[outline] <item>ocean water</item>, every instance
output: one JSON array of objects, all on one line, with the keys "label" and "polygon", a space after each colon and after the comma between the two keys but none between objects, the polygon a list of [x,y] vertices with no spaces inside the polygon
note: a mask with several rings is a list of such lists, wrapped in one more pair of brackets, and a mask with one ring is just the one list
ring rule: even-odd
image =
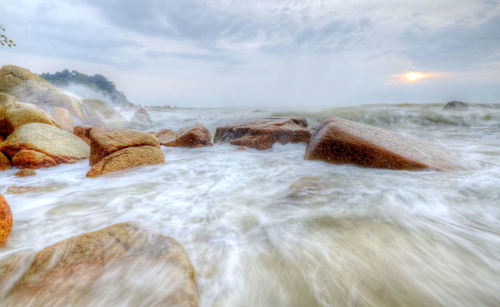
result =
[{"label": "ocean water", "polygon": [[[134,221],[153,231],[175,238],[183,245],[190,257],[196,272],[201,306],[500,306],[500,105],[471,105],[468,111],[444,111],[441,105],[376,105],[328,109],[317,113],[232,109],[148,109],[155,125],[149,130],[178,129],[200,122],[214,133],[217,126],[271,116],[305,116],[313,127],[327,116],[334,115],[393,130],[447,146],[452,152],[460,154],[467,164],[467,169],[454,172],[421,171],[417,172],[374,169],[304,160],[305,144],[276,145],[267,151],[236,151],[236,147],[226,144],[194,149],[162,147],[166,161],[165,165],[140,167],[96,178],[85,178],[89,161],[38,170],[36,177],[18,178],[12,175],[16,170],[5,171],[0,178],[0,190],[11,206],[14,218],[14,227],[6,248],[0,250],[0,260],[20,251],[36,251],[69,237],[124,221]],[[106,305],[123,305],[131,302],[129,296],[117,296]],[[316,184],[301,186],[293,183],[304,177],[315,177]],[[37,189],[24,193],[12,193],[12,186],[29,186]],[[158,291],[152,283],[150,294],[147,287],[141,295],[147,296]],[[117,285],[107,285],[110,291],[120,291]],[[95,305],[102,304],[104,298],[97,295]],[[145,299],[143,305],[152,305]]]}]

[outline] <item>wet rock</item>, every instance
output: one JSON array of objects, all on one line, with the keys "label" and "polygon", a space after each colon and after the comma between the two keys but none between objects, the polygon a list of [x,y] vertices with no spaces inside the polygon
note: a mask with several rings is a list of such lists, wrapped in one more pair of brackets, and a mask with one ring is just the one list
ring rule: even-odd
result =
[{"label": "wet rock", "polygon": [[52,185],[50,186],[11,186],[7,188],[6,193],[11,194],[17,194],[34,193],[38,193],[51,192],[59,190],[62,187],[58,186],[54,186]]},{"label": "wet rock", "polygon": [[12,163],[15,167],[20,168],[34,169],[45,168],[56,166],[59,164],[54,159],[47,155],[38,151],[22,149],[15,154],[12,159]]},{"label": "wet rock", "polygon": [[73,133],[74,135],[79,137],[88,144],[90,145],[90,140],[89,138],[90,130],[95,127],[92,126],[84,125],[74,126]]},{"label": "wet rock", "polygon": [[[0,153],[0,171],[11,169],[12,165],[9,159],[1,152]],[[1,139],[0,141],[1,143]]]},{"label": "wet rock", "polygon": [[63,129],[67,131],[73,131],[74,123],[70,113],[67,109],[59,107],[54,107],[52,110],[52,115],[54,119],[60,126]]},{"label": "wet rock", "polygon": [[121,223],[103,229],[73,237],[48,247],[37,253],[27,270],[22,271],[22,265],[15,265],[15,261],[7,262],[10,278],[15,272],[20,275],[11,288],[6,291],[4,301],[7,305],[26,306],[32,303],[42,306],[85,306],[100,305],[104,306],[117,305],[138,305],[147,302],[164,306],[198,306],[199,299],[194,270],[189,258],[182,246],[172,238],[145,231],[130,223]]},{"label": "wet rock", "polygon": [[350,163],[368,167],[408,170],[428,169],[441,170],[455,170],[461,168],[457,158],[452,156],[444,147],[417,139],[404,136],[392,131],[336,117],[330,117],[322,122],[314,131],[307,148],[305,158],[309,160],[322,160],[334,163]]},{"label": "wet rock", "polygon": [[164,141],[170,138],[170,141],[161,143],[162,145],[170,147],[191,147],[193,148],[207,146],[213,146],[212,140],[212,136],[209,130],[203,126],[199,124],[187,129],[182,129],[176,132],[175,133],[175,140],[172,133],[167,131],[167,129],[160,131],[161,136]]},{"label": "wet rock", "polygon": [[96,118],[108,126],[112,128],[122,128],[127,124],[127,120],[117,111],[113,107],[102,101],[94,99],[85,99],[82,103],[86,112],[88,118]]},{"label": "wet rock", "polygon": [[82,125],[86,126],[97,127],[106,127],[106,125],[103,121],[98,119],[99,118],[92,117],[88,117],[84,122],[83,120]]},{"label": "wet rock", "polygon": [[128,147],[117,151],[105,157],[93,165],[86,176],[89,177],[95,177],[120,170],[127,169],[143,165],[148,165],[161,164],[165,162],[163,153],[159,148],[151,146],[139,146],[137,147]]},{"label": "wet rock", "polygon": [[89,133],[90,147],[90,166],[94,165],[105,157],[115,152],[128,147],[150,146],[159,148],[160,147],[158,139],[155,136],[148,133],[133,130],[123,129],[116,129],[101,127],[96,127],[91,129]]},{"label": "wet rock", "polygon": [[167,144],[172,144],[174,143],[177,136],[176,132],[172,130],[168,129],[164,129],[157,133],[156,132],[156,137],[157,137],[161,145],[167,146]]},{"label": "wet rock", "polygon": [[236,149],[236,151],[248,151],[248,148],[244,146],[238,146]]},{"label": "wet rock", "polygon": [[140,108],[135,111],[135,112],[130,121],[127,125],[127,128],[134,129],[138,129],[143,130],[151,127],[152,125],[152,121],[150,116],[148,112],[145,108]]},{"label": "wet rock", "polygon": [[[0,146],[0,151],[6,152],[11,157],[15,157],[17,153],[23,150],[28,150],[40,153],[40,155],[33,156],[37,159],[34,161],[44,161],[43,166],[46,162],[42,155],[46,155],[52,159],[58,164],[63,163],[72,163],[82,159],[89,158],[90,147],[78,137],[66,131],[50,125],[38,123],[30,123],[22,126],[9,136]],[[22,157],[25,157],[24,152]]]},{"label": "wet rock", "polygon": [[327,186],[325,180],[319,177],[315,177],[311,176],[312,177],[303,177],[297,180],[290,185],[290,190],[295,191],[307,190],[312,191],[318,191],[323,189]]},{"label": "wet rock", "polygon": [[467,103],[459,101],[449,101],[451,102],[447,102],[443,108],[443,110],[469,110],[469,107]]},{"label": "wet rock", "polygon": [[53,107],[61,107],[69,110],[71,114],[83,120],[86,118],[79,102],[73,98],[65,94],[59,89],[54,87],[46,80],[24,68],[12,65],[5,65],[0,70],[0,92],[4,92],[15,96],[17,100],[45,107],[49,109]]},{"label": "wet rock", "polygon": [[6,244],[8,237],[12,230],[13,220],[12,213],[9,205],[3,196],[0,193],[0,247],[2,247]]},{"label": "wet rock", "polygon": [[15,176],[20,177],[26,177],[35,176],[36,174],[36,172],[34,170],[30,169],[22,169],[14,174]]},{"label": "wet rock", "polygon": [[278,142],[282,144],[308,142],[311,136],[311,132],[307,128],[308,124],[305,118],[270,118],[232,125],[217,128],[214,139],[215,143],[223,143],[228,142],[233,145],[245,146],[262,150],[271,148],[274,143]]},{"label": "wet rock", "polygon": [[5,115],[5,121],[8,133],[10,134],[20,127],[26,124],[33,123],[41,123],[55,126],[56,127],[61,128],[61,126],[47,113],[41,108],[35,105],[28,103],[23,103],[19,102],[15,104],[6,108]]}]

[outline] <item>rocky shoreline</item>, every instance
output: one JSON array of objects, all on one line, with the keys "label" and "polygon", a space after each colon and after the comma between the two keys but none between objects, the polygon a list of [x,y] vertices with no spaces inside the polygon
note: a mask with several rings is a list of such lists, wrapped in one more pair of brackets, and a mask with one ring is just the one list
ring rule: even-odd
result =
[{"label": "rocky shoreline", "polygon": [[[161,146],[195,148],[228,142],[240,151],[249,148],[260,150],[272,148],[274,144],[306,143],[305,159],[341,164],[346,163],[367,167],[407,170],[431,169],[441,171],[460,170],[462,166],[458,158],[444,147],[387,130],[335,117],[328,118],[312,130],[305,118],[270,118],[218,127],[213,137],[209,130],[201,124],[176,131],[166,128],[158,132],[143,132],[151,126],[151,119],[146,109],[137,107],[131,120],[127,121],[120,113],[102,101],[87,99],[79,100],[66,94],[27,69],[9,65],[0,68],[0,170],[19,168],[24,176],[34,175],[34,170],[89,159],[88,177],[94,177],[143,165],[153,165],[166,163]],[[2,295],[11,304],[23,304],[35,300],[38,296],[46,298],[46,291],[63,294],[70,290],[76,297],[82,297],[94,279],[102,277],[103,271],[126,270],[145,256],[148,263],[171,263],[176,269],[164,271],[170,278],[181,283],[176,292],[165,299],[165,303],[186,306],[198,306],[198,297],[194,269],[185,251],[174,239],[148,233],[135,224],[118,224],[104,229],[74,237],[41,250],[35,256],[29,268],[21,267],[14,261],[0,267],[0,275],[4,281],[16,274],[20,278],[0,285]],[[7,244],[13,221],[11,210],[6,200],[0,194],[0,246]]]}]

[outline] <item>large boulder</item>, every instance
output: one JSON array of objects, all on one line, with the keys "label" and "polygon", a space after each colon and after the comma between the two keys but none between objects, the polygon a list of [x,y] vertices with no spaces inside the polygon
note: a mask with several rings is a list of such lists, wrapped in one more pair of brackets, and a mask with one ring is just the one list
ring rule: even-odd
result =
[{"label": "large boulder", "polygon": [[212,140],[212,136],[209,130],[200,124],[199,124],[187,129],[182,129],[174,133],[172,130],[165,129],[159,132],[157,136],[161,141],[161,145],[172,147],[194,147],[192,148],[207,146],[213,146]]},{"label": "large boulder", "polygon": [[307,128],[308,124],[306,119],[302,118],[269,118],[265,119],[231,125],[217,128],[215,133],[214,142],[219,143],[223,143],[228,142],[233,145],[241,146],[245,146],[262,150],[271,148],[274,143],[278,142],[282,144],[291,143],[299,143],[303,142],[308,143],[311,136],[311,131]]},{"label": "large boulder", "polygon": [[[54,160],[56,164],[65,163],[72,163],[89,157],[90,149],[86,143],[76,136],[68,132],[51,125],[39,123],[32,123],[21,126],[4,141],[0,146],[0,151],[6,152],[12,158],[13,162],[17,161],[16,155],[19,154],[23,157],[18,160],[24,162],[18,166],[23,167],[29,165],[34,168],[41,167],[45,167],[48,161]],[[27,163],[25,158],[31,156],[35,159]],[[30,151],[38,152],[35,154]]]},{"label": "large boulder", "polygon": [[464,111],[469,110],[468,104],[464,102],[458,101],[452,101],[448,102],[444,105],[443,110],[457,110]]},{"label": "large boulder", "polygon": [[12,213],[9,205],[2,195],[0,193],[0,247],[2,247],[6,244],[8,237],[12,230],[13,220]]},{"label": "large boulder", "polygon": [[147,302],[152,305],[171,306],[198,306],[199,297],[193,267],[187,254],[183,248],[175,239],[140,229],[137,225],[129,223],[121,223],[96,231],[76,236],[50,246],[38,252],[34,257],[30,265],[25,268],[30,257],[18,257],[11,261],[6,261],[0,272],[4,272],[3,280],[10,282],[12,286],[5,286],[3,302],[9,306],[82,306],[141,305]]},{"label": "large boulder", "polygon": [[450,155],[444,147],[417,139],[408,137],[389,130],[335,117],[330,117],[322,122],[315,130],[307,147],[305,158],[309,160],[322,160],[334,163],[350,163],[368,167],[408,170],[428,169],[441,170],[453,170],[461,168],[456,159]]},{"label": "large boulder", "polygon": [[90,157],[89,164],[93,167],[87,174],[88,177],[95,177],[107,173],[136,166],[158,164],[164,163],[164,156],[160,148],[159,140],[153,135],[139,131],[124,129],[116,129],[100,127],[96,127],[91,129],[88,134],[90,142]]},{"label": "large boulder", "polygon": [[121,128],[126,125],[127,121],[121,114],[108,104],[102,101],[94,99],[85,99],[82,103],[88,118],[96,118],[104,123],[108,126],[112,128]]},{"label": "large boulder", "polygon": [[12,158],[12,164],[17,167],[20,168],[34,169],[45,168],[56,166],[60,164],[51,157],[46,154],[33,150],[22,149],[17,152]]},{"label": "large boulder", "polygon": [[26,124],[33,123],[41,123],[55,126],[56,127],[61,128],[61,126],[46,112],[41,108],[33,104],[29,103],[23,103],[19,102],[10,106],[6,107],[5,118],[5,124],[7,128],[8,134],[10,134],[20,127]]},{"label": "large boulder", "polygon": [[5,136],[9,134],[6,122],[5,120],[6,114],[7,109],[15,105],[16,104],[16,100],[14,96],[9,95],[5,93],[0,93],[0,137]]},{"label": "large boulder", "polygon": [[24,68],[12,65],[5,65],[0,70],[0,92],[4,92],[15,96],[17,100],[42,106],[47,109],[54,107],[61,107],[66,109],[73,115],[84,121],[85,117],[82,107],[79,102],[75,99],[65,94],[59,89],[54,87],[46,80]]},{"label": "large boulder", "polygon": [[1,151],[0,153],[0,171],[11,169],[12,166],[10,161]]},{"label": "large boulder", "polygon": [[52,115],[55,121],[59,124],[61,128],[67,131],[73,131],[74,125],[74,121],[70,113],[67,109],[59,107],[55,107],[53,108],[52,109]]},{"label": "large boulder", "polygon": [[152,122],[151,118],[149,114],[145,108],[140,108],[136,110],[127,126],[127,128],[134,129],[138,129],[143,130],[151,127],[152,126]]}]

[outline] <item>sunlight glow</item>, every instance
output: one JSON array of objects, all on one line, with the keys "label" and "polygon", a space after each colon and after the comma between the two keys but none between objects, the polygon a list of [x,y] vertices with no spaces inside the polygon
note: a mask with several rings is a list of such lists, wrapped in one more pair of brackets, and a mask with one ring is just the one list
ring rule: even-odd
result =
[{"label": "sunlight glow", "polygon": [[414,71],[403,74],[397,75],[396,76],[399,80],[404,82],[411,83],[419,81],[423,79],[435,77],[442,75],[438,73],[427,73],[415,71]]}]

